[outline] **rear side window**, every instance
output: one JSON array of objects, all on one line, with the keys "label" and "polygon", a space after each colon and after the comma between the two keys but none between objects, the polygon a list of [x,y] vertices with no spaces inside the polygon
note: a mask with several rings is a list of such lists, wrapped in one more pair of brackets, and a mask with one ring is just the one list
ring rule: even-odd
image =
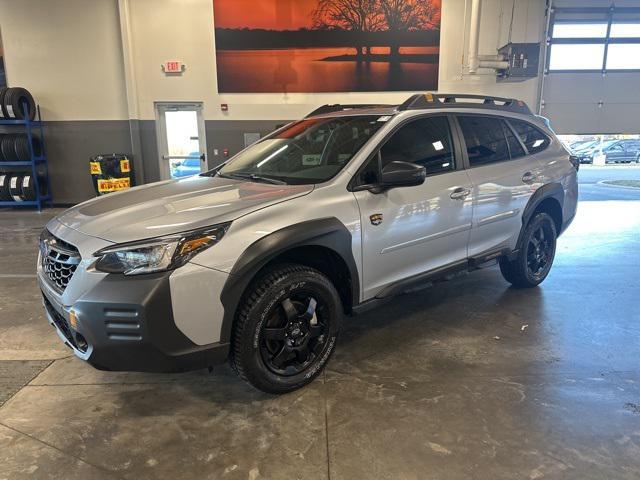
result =
[{"label": "rear side window", "polygon": [[479,166],[509,160],[510,158],[509,148],[502,121],[497,118],[477,116],[459,116],[458,118],[465,142],[470,163],[472,167]]},{"label": "rear side window", "polygon": [[454,170],[455,166],[449,124],[446,117],[429,117],[413,121],[401,127],[385,144],[381,149],[382,159],[382,167],[393,161],[402,161],[414,163],[425,167],[428,175]]},{"label": "rear side window", "polygon": [[530,154],[538,153],[544,150],[549,146],[550,142],[549,138],[538,129],[529,123],[523,121],[510,119],[509,121],[514,128]]}]

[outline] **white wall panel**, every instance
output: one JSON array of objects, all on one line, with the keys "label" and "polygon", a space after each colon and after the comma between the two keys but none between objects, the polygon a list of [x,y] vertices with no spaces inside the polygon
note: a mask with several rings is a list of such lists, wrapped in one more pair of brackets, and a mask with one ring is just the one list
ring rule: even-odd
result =
[{"label": "white wall panel", "polygon": [[116,0],[0,0],[0,25],[3,41],[7,74],[10,86],[22,86],[28,88],[41,105],[43,117],[47,120],[115,120],[127,118],[117,5]]}]

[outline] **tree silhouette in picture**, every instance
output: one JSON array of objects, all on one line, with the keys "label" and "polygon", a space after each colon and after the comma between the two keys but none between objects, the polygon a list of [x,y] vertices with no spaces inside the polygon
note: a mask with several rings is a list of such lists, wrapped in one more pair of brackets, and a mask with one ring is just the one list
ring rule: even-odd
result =
[{"label": "tree silhouette in picture", "polygon": [[319,0],[318,5],[313,13],[313,28],[326,29],[345,30],[355,32],[357,57],[361,58],[365,53],[369,54],[370,48],[367,44],[366,33],[381,30],[385,23],[384,19],[379,8],[379,0]]},{"label": "tree silhouette in picture", "polygon": [[378,8],[385,20],[386,26],[391,35],[390,48],[390,54],[392,58],[398,57],[400,44],[399,39],[401,33],[429,29],[438,28],[439,22],[439,8],[432,3],[431,0],[377,0],[379,4]]}]

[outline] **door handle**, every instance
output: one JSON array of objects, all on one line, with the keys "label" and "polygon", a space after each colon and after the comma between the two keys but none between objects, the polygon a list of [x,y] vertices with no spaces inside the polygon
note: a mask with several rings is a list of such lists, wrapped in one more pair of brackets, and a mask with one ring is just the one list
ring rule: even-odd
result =
[{"label": "door handle", "polygon": [[468,189],[463,187],[458,187],[450,194],[450,198],[456,200],[462,200],[466,198],[471,192],[472,191]]},{"label": "door handle", "polygon": [[531,172],[526,172],[522,177],[522,182],[527,184],[531,183],[536,179],[536,175],[535,175]]},{"label": "door handle", "polygon": [[184,160],[185,159],[193,159],[198,158],[202,160],[203,162],[205,159],[205,154],[202,154],[197,157],[195,156],[188,156],[190,155],[184,156],[178,155],[174,156],[170,155],[164,155],[161,157],[165,160],[180,159]]}]

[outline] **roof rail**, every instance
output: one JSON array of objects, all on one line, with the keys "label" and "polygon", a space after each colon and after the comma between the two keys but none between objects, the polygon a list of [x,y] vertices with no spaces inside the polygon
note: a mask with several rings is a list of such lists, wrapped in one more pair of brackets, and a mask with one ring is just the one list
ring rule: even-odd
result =
[{"label": "roof rail", "polygon": [[341,111],[354,109],[377,108],[392,108],[396,105],[382,104],[327,104],[318,108],[306,115],[305,119],[306,118],[317,115]]},{"label": "roof rail", "polygon": [[462,107],[484,109],[507,111],[529,115],[533,114],[525,102],[518,99],[479,95],[463,94],[445,94],[428,92],[423,94],[414,94],[398,107],[398,111],[436,108],[440,109],[449,107],[454,108],[458,108]]}]

